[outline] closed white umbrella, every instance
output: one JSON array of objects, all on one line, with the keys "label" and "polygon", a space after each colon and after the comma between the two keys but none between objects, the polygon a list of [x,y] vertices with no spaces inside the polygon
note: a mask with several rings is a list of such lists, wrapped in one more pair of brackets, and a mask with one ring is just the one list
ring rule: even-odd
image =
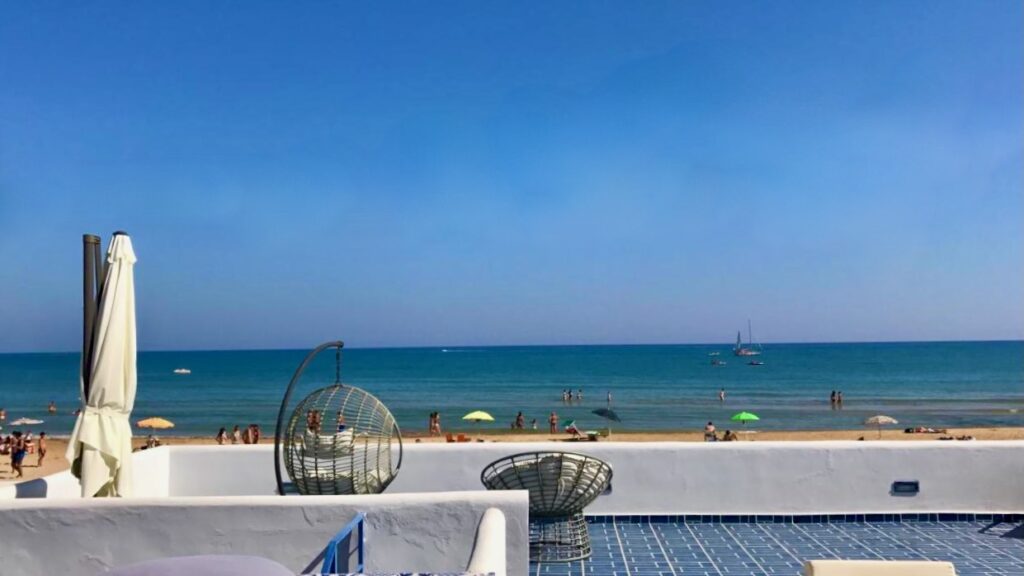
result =
[{"label": "closed white umbrella", "polygon": [[136,328],[133,268],[136,261],[130,238],[121,232],[113,237],[107,255],[108,269],[100,296],[93,340],[90,387],[70,440],[66,455],[72,466],[72,472],[80,479],[83,497],[131,495],[131,427],[129,419],[135,400],[137,379],[136,362]]},{"label": "closed white umbrella", "polygon": [[898,424],[897,420],[891,417],[884,415],[876,415],[865,420],[865,425],[873,425],[878,427],[878,433],[880,439],[881,437],[881,427],[884,425],[889,425]]}]

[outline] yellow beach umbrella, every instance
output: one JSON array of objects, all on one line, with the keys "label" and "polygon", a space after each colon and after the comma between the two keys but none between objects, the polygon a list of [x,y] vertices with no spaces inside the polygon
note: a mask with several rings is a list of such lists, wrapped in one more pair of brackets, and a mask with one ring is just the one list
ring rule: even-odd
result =
[{"label": "yellow beach umbrella", "polygon": [[158,417],[152,417],[141,420],[136,423],[136,426],[140,428],[163,429],[174,428],[174,423],[166,419]]},{"label": "yellow beach umbrella", "polygon": [[477,431],[479,435],[479,423],[483,421],[489,422],[493,422],[494,418],[487,412],[477,410],[479,411],[474,411],[467,414],[461,419],[474,422],[477,424]]},{"label": "yellow beach umbrella", "polygon": [[474,411],[467,414],[461,419],[475,422],[487,421],[492,423],[495,419],[487,412],[477,410],[479,411]]}]

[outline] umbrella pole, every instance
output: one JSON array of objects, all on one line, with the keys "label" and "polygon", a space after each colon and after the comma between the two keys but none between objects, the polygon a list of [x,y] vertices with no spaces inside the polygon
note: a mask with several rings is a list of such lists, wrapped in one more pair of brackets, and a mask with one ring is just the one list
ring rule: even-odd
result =
[{"label": "umbrella pole", "polygon": [[83,338],[81,368],[83,395],[83,403],[87,401],[90,385],[94,327],[97,311],[97,299],[98,295],[97,282],[97,269],[101,239],[97,236],[86,233],[83,237]]}]

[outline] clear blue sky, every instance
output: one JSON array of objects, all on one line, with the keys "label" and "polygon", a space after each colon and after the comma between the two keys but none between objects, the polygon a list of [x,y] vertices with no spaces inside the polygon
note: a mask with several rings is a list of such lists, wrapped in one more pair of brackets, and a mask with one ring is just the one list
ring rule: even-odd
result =
[{"label": "clear blue sky", "polygon": [[137,286],[140,346],[151,349],[306,347],[336,336],[358,346],[553,343],[728,342],[750,317],[760,341],[813,341],[1023,338],[1024,334],[1024,6],[1020,1],[814,2],[273,2],[5,2],[0,15],[0,351],[76,350],[80,337],[80,234],[128,229],[138,251]]}]

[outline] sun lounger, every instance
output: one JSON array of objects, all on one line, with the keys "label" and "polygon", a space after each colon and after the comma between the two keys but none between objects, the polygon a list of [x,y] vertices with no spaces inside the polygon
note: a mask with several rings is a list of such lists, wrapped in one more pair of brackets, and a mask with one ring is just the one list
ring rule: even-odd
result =
[{"label": "sun lounger", "polygon": [[804,576],[955,576],[956,572],[953,564],[949,562],[933,561],[892,561],[870,560],[812,560],[804,564]]},{"label": "sun lounger", "polygon": [[447,433],[445,434],[446,442],[449,443],[455,443],[456,441],[452,433]]},{"label": "sun lounger", "polygon": [[460,433],[459,435],[458,433],[457,441],[461,443],[462,442],[471,442],[471,439],[464,434]]}]

